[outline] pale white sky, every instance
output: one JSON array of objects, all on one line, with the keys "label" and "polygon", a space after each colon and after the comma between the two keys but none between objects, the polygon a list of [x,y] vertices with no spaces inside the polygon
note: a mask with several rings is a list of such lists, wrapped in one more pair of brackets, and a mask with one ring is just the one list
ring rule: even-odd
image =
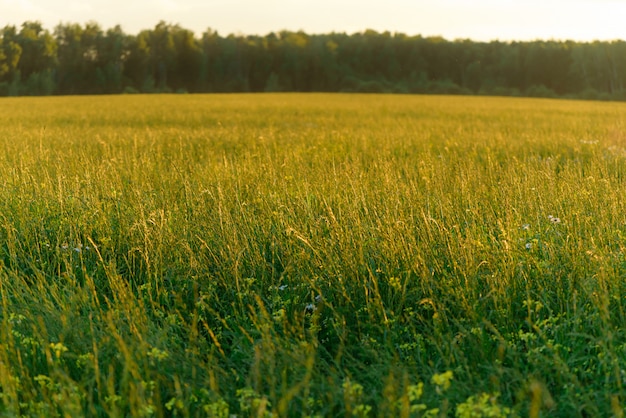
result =
[{"label": "pale white sky", "polygon": [[153,28],[161,19],[194,31],[199,35],[209,27],[223,35],[232,33],[264,35],[273,31],[301,29],[308,33],[328,33],[332,31],[352,33],[370,28],[379,31],[402,32],[411,35],[421,34],[425,36],[440,35],[448,39],[465,38],[476,40],[521,40],[544,39],[603,40],[626,39],[626,0],[82,0],[0,0],[0,27],[10,24],[18,26],[26,20],[40,20],[47,29],[52,30],[59,22],[83,24],[88,21],[97,21],[105,30],[119,23],[127,34],[135,34],[144,29]]}]

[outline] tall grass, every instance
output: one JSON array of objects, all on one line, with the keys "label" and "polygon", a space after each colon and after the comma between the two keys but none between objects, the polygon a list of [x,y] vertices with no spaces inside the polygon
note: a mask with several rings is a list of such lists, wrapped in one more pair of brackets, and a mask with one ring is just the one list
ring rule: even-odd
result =
[{"label": "tall grass", "polygon": [[626,210],[626,107],[621,104],[520,99],[296,94],[37,98],[4,99],[0,104],[0,411],[7,416],[447,416],[623,416],[626,370]]}]

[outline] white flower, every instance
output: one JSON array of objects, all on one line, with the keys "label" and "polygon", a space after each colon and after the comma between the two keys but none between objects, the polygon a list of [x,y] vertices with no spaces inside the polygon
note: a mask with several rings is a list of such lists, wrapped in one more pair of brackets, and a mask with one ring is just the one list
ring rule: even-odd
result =
[{"label": "white flower", "polygon": [[523,224],[522,227],[523,230],[528,230],[530,228],[530,224]]},{"label": "white flower", "polygon": [[312,303],[306,304],[305,311],[312,312],[316,311],[317,309],[317,307]]},{"label": "white flower", "polygon": [[530,243],[526,243],[525,246],[525,248],[529,250],[532,248],[532,243],[528,242]]},{"label": "white flower", "polygon": [[289,287],[285,284],[280,286],[277,288],[281,291],[282,291],[288,288]]},{"label": "white flower", "polygon": [[555,223],[559,223],[561,222],[560,218],[552,216],[553,215],[549,215],[548,218],[551,222],[557,224]]}]

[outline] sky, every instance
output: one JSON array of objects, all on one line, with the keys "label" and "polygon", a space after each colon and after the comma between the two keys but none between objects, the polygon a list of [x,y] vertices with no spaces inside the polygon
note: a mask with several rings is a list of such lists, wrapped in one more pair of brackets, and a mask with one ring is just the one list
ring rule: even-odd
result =
[{"label": "sky", "polygon": [[337,32],[355,33],[368,29],[404,33],[409,35],[440,36],[450,40],[462,38],[483,41],[499,40],[503,41],[544,39],[584,41],[626,39],[626,0],[82,0],[0,0],[0,28],[9,25],[19,26],[25,21],[40,21],[46,29],[53,30],[58,23],[85,23],[95,20],[104,30],[119,24],[126,33],[135,34],[144,29],[151,29],[161,20],[194,31],[198,36],[209,28],[223,35],[234,34],[264,35],[282,30],[303,31],[310,34]]}]

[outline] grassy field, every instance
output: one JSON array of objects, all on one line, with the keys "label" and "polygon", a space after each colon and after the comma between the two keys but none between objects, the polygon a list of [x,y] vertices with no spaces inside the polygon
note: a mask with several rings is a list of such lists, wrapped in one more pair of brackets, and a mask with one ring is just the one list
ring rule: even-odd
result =
[{"label": "grassy field", "polygon": [[367,416],[398,417],[441,416],[622,417],[626,396],[626,104],[499,98],[287,94],[22,98],[0,100],[0,416],[111,416],[242,417]]}]

